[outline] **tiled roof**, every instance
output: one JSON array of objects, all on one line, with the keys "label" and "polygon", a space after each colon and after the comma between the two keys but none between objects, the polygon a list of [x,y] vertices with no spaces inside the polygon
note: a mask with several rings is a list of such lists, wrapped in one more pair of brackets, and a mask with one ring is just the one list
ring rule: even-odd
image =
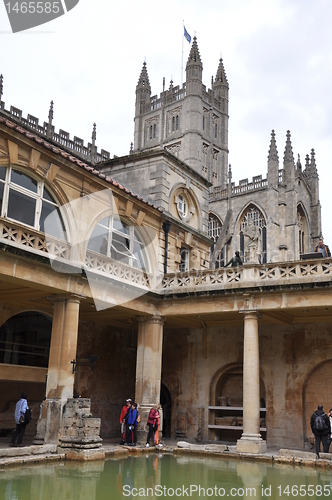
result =
[{"label": "tiled roof", "polygon": [[0,122],[10,128],[18,132],[41,145],[56,154],[68,160],[94,175],[102,179],[140,201],[157,210],[163,212],[162,208],[155,205],[139,196],[129,189],[111,178],[102,173],[98,170],[86,163],[69,153],[58,147],[53,145],[37,135],[34,134],[20,126],[1,116],[0,117]]}]

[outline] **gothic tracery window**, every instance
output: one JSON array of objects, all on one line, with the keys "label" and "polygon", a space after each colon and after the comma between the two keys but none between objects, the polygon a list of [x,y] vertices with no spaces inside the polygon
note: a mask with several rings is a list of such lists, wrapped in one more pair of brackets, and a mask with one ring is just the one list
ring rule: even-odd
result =
[{"label": "gothic tracery window", "polygon": [[307,224],[305,214],[303,209],[301,205],[298,205],[297,210],[298,229],[298,233],[299,251],[300,255],[306,253],[306,242],[307,228]]},{"label": "gothic tracery window", "polygon": [[244,262],[253,263],[266,263],[266,222],[264,216],[257,206],[250,204],[243,213],[240,220],[240,252],[243,257]]},{"label": "gothic tracery window", "polygon": [[[208,229],[208,233],[209,237],[213,239],[215,243],[216,243],[221,231],[222,227],[222,223],[220,219],[215,215],[212,213],[209,214]],[[216,258],[215,267],[219,268],[223,266],[224,256],[224,249],[221,249]],[[211,248],[211,256],[214,250],[214,244]]]}]

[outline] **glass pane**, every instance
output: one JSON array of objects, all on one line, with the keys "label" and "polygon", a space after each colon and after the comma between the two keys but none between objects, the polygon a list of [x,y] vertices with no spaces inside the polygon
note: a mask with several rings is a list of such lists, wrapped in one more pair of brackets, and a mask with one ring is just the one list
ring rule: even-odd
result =
[{"label": "glass pane", "polygon": [[3,194],[4,188],[4,184],[0,182],[0,215],[2,214],[2,210],[1,212],[2,206]]},{"label": "glass pane", "polygon": [[133,249],[133,253],[137,260],[133,260],[133,266],[137,267],[141,269],[148,270],[147,267],[144,254],[143,248],[139,243],[135,241],[134,244]]},{"label": "glass pane", "polygon": [[88,243],[88,249],[102,254],[107,256],[107,247],[108,235],[108,231],[98,225],[93,231]]},{"label": "glass pane", "polygon": [[98,224],[98,225],[106,227],[108,230],[110,222],[110,217],[106,217],[102,219]]},{"label": "glass pane", "polygon": [[31,191],[35,193],[37,192],[37,180],[33,179],[18,171],[12,170],[11,173],[11,182],[30,190]]},{"label": "glass pane", "polygon": [[113,220],[113,229],[120,231],[126,234],[129,234],[129,229],[127,225],[121,222],[123,221],[119,220],[121,219],[115,218]]},{"label": "glass pane", "polygon": [[0,167],[0,178],[1,180],[5,180],[6,172],[6,167]]},{"label": "glass pane", "polygon": [[35,210],[36,200],[29,197],[21,193],[19,193],[11,189],[10,191],[8,205],[8,211],[7,215],[8,217],[28,225],[34,226],[35,216]]},{"label": "glass pane", "polygon": [[46,187],[44,187],[43,198],[44,199],[53,203],[56,203],[53,197],[48,191]]},{"label": "glass pane", "polygon": [[53,213],[52,220],[52,226],[50,229],[48,226],[48,233],[60,239],[65,240],[65,228],[58,208],[44,201],[43,201],[41,214],[40,219],[40,231],[45,232],[45,220],[47,216]]}]

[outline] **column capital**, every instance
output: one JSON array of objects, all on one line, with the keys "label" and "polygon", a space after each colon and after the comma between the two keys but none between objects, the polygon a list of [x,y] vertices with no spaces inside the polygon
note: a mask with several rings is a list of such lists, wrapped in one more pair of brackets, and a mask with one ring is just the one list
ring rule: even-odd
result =
[{"label": "column capital", "polygon": [[137,320],[138,324],[142,324],[151,323],[163,325],[165,321],[165,319],[163,316],[155,315],[153,316],[141,316],[137,317]]},{"label": "column capital", "polygon": [[45,300],[53,301],[54,303],[63,302],[73,302],[80,303],[81,301],[82,300],[86,298],[86,296],[72,293],[73,294],[69,294],[65,295],[64,294],[47,296]]}]

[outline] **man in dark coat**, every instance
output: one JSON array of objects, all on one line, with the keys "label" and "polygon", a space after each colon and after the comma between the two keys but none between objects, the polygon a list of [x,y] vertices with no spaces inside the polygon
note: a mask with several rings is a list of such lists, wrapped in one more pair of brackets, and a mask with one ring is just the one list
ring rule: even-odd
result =
[{"label": "man in dark coat", "polygon": [[317,410],[312,414],[310,421],[310,425],[313,433],[315,437],[316,450],[317,458],[319,458],[320,447],[320,443],[322,442],[323,448],[323,453],[328,453],[329,449],[329,437],[331,433],[331,429],[329,417],[325,414],[323,410],[323,406],[319,405]]},{"label": "man in dark coat", "polygon": [[232,259],[231,257],[230,261],[224,266],[226,267],[230,265],[231,263],[231,267],[237,267],[243,264],[242,260],[240,256],[240,252],[236,250],[235,255]]},{"label": "man in dark coat", "polygon": [[331,253],[329,248],[327,244],[326,246],[323,241],[323,238],[319,238],[319,240],[318,244],[315,249],[315,252],[319,252],[322,254],[323,258],[331,257]]}]

